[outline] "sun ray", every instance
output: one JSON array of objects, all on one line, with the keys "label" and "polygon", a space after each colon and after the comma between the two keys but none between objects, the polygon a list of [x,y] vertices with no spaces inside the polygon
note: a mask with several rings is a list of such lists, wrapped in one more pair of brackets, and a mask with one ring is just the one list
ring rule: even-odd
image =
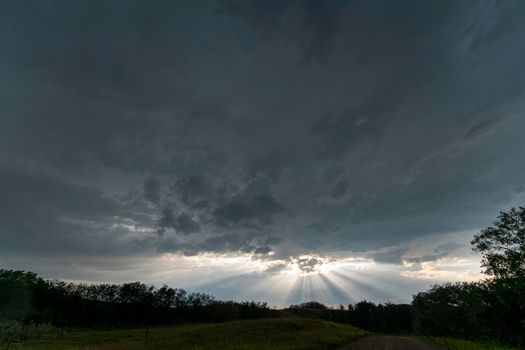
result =
[{"label": "sun ray", "polygon": [[[342,283],[338,283],[333,279],[332,274],[333,276],[333,271],[325,274],[319,274],[319,278],[323,280],[324,285],[325,285],[327,290],[330,291],[330,300],[333,302],[337,301],[341,303],[342,302],[348,303],[354,301],[352,296],[350,292],[351,285],[349,284],[343,285]],[[345,300],[341,300],[336,294],[336,293],[345,298]]]}]

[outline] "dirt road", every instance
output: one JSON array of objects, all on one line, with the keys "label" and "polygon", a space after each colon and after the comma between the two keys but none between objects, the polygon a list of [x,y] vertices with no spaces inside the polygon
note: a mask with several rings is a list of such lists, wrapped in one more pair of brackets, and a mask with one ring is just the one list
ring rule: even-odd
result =
[{"label": "dirt road", "polygon": [[339,350],[443,350],[443,348],[436,345],[429,344],[415,339],[399,336],[388,336],[374,335],[363,338],[359,341]]}]

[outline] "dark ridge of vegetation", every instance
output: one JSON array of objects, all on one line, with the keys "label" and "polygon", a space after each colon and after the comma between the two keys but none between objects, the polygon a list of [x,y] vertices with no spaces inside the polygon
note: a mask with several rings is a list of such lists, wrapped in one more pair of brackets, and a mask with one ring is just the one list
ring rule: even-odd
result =
[{"label": "dark ridge of vegetation", "polygon": [[435,285],[427,291],[419,293],[413,297],[414,333],[430,336],[443,336],[496,341],[525,348],[525,207],[513,208],[508,212],[501,212],[493,226],[487,228],[475,235],[472,241],[474,251],[482,253],[482,266],[491,278],[479,282],[467,283],[448,283]]},{"label": "dark ridge of vegetation", "polygon": [[369,331],[383,333],[414,334],[437,337],[455,337],[467,339],[494,341],[525,348],[525,208],[521,207],[499,215],[493,226],[481,231],[473,239],[474,250],[483,253],[482,265],[491,278],[483,281],[470,283],[438,284],[426,291],[415,294],[411,305],[379,304],[363,301],[345,308],[331,309],[315,301],[294,305],[284,310],[271,310],[266,303],[252,302],[218,301],[208,294],[188,293],[182,289],[164,287],[158,288],[139,283],[87,285],[45,280],[31,272],[7,270],[0,270],[0,323],[7,321],[18,322],[22,328],[26,325],[50,323],[55,326],[82,327],[101,327],[144,326],[192,321],[207,322],[220,322],[249,319],[294,316],[327,320],[342,323],[348,323]]},{"label": "dark ridge of vegetation", "polygon": [[324,310],[328,309],[326,305],[323,304],[316,301],[309,301],[311,302],[306,302],[299,304],[293,304],[289,306],[289,309],[313,309]]},{"label": "dark ridge of vegetation", "polygon": [[198,293],[188,293],[184,290],[165,286],[157,288],[138,282],[119,284],[78,284],[45,280],[31,272],[7,270],[0,270],[0,320],[17,320],[24,323],[34,322],[39,323],[50,323],[56,326],[82,327],[87,326],[124,326],[174,323],[184,321],[221,322],[243,319],[278,317],[278,312],[269,308],[267,304],[253,301],[249,302],[218,301],[208,294]]},{"label": "dark ridge of vegetation", "polygon": [[419,293],[413,298],[414,330],[416,334],[485,340],[487,341],[498,340],[509,344],[525,346],[525,286],[522,279],[507,279],[505,280],[488,280],[483,282],[446,284],[435,285],[428,291]]},{"label": "dark ridge of vegetation", "polygon": [[284,310],[288,313],[298,317],[317,318],[334,322],[351,324],[362,329],[377,333],[400,334],[408,334],[412,332],[413,328],[413,318],[411,305],[405,304],[394,304],[390,303],[380,304],[376,304],[365,300],[349,306],[347,310],[342,306],[338,309],[331,309],[324,305],[317,302],[309,302],[291,306]]}]

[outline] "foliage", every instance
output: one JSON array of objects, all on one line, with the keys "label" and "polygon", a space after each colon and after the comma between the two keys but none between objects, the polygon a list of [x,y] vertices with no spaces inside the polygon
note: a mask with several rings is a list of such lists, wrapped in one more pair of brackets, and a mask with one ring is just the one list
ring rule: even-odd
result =
[{"label": "foliage", "polygon": [[39,288],[44,281],[37,277],[36,273],[21,271],[4,270],[0,269],[0,321],[11,320],[21,320],[27,315],[33,312],[32,308],[31,297],[33,293],[33,289]]},{"label": "foliage", "polygon": [[291,309],[317,309],[326,310],[327,308],[328,307],[323,304],[315,301],[309,301],[311,302],[306,302],[299,304],[293,304],[288,307]]},{"label": "foliage", "polygon": [[350,323],[358,327],[375,332],[384,333],[404,334],[412,332],[412,311],[410,305],[389,303],[381,304],[375,304],[365,300],[349,306],[348,318]]},{"label": "foliage", "polygon": [[419,334],[437,336],[448,336],[475,339],[496,340],[510,344],[525,347],[525,207],[512,208],[509,212],[501,212],[493,227],[486,228],[476,235],[472,241],[475,251],[483,253],[482,266],[486,268],[485,272],[493,278],[474,283],[447,283],[433,286],[430,290],[415,295],[412,302],[414,313],[414,329]]},{"label": "foliage", "polygon": [[419,293],[414,296],[412,304],[414,308],[414,326],[417,333],[422,334],[428,334],[440,336],[479,336],[485,334],[489,335],[490,331],[484,321],[485,305],[482,301],[487,294],[485,285],[481,283],[447,283],[440,285],[435,285],[428,291]]},{"label": "foliage", "polygon": [[433,286],[430,290],[416,294],[412,301],[414,316],[414,329],[417,334],[436,336],[456,337],[468,339],[485,340],[489,341],[496,340],[510,344],[519,345],[525,345],[525,288],[521,279],[507,279],[490,280],[474,283],[447,283]]},{"label": "foliage", "polygon": [[13,321],[5,321],[0,323],[0,344],[5,344],[11,342],[18,342],[30,339],[33,339],[45,336],[50,336],[54,338],[65,336],[65,330],[56,328],[49,324],[37,324],[33,323],[25,324],[21,322]]},{"label": "foliage", "polygon": [[188,293],[181,289],[175,289],[165,286],[157,288],[138,282],[119,284],[77,284],[60,281],[47,281],[30,272],[7,270],[0,270],[0,320],[11,320],[28,322],[51,323],[56,326],[122,326],[160,324],[166,324],[184,321],[196,321],[219,322],[250,318],[260,318],[277,316],[275,311],[269,309],[266,303],[249,302],[217,301],[211,295],[200,293]]},{"label": "foliage", "polygon": [[525,207],[519,207],[518,209],[513,208],[508,212],[500,212],[498,219],[493,226],[487,228],[476,234],[472,242],[475,251],[483,253],[482,266],[486,268],[485,272],[490,275],[500,278],[525,278]]},{"label": "foliage", "polygon": [[353,305],[349,305],[348,310],[340,309],[331,309],[322,304],[315,302],[304,303],[297,305],[292,305],[285,311],[299,317],[318,318],[334,322],[351,324],[363,329],[374,332],[396,334],[406,334],[412,332],[412,312],[411,305],[386,303],[384,304],[377,304],[363,300]]},{"label": "foliage", "polygon": [[[367,334],[366,332],[347,325],[342,325],[320,320],[315,320],[292,318],[281,318],[230,322],[219,324],[186,325],[166,327],[155,327],[150,330],[148,339],[144,340],[144,329],[135,329],[100,331],[89,331],[85,330],[73,332],[53,343],[53,349],[93,349],[102,350],[125,349],[133,350],[138,349],[205,349],[214,350],[247,349],[262,350],[269,349],[276,350],[285,349],[289,350],[300,349],[331,349],[348,343]],[[14,345],[13,349],[31,348],[36,350],[49,348],[50,339],[43,338]]]}]

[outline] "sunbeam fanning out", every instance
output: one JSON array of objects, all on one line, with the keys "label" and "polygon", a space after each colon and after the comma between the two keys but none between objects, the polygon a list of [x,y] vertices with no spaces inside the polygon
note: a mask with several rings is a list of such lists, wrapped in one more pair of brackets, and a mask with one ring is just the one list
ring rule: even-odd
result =
[{"label": "sunbeam fanning out", "polygon": [[[221,288],[226,296],[232,288],[238,287],[241,296],[251,297],[256,296],[262,300],[272,300],[275,305],[283,306],[293,302],[311,300],[319,300],[327,303],[342,302],[340,303],[352,302],[366,294],[362,289],[372,290],[374,281],[370,281],[371,286],[364,286],[359,275],[378,267],[373,261],[362,258],[339,258],[315,255],[303,255],[281,259],[262,258],[248,254],[237,255],[227,254],[205,254],[189,257],[179,255],[165,254],[163,259],[167,269],[162,273],[165,279],[175,278],[191,284],[195,289],[207,291],[213,289],[216,295],[222,296]],[[193,279],[193,266],[198,266],[201,278],[197,281]],[[376,291],[377,295],[382,291]]]},{"label": "sunbeam fanning out", "polygon": [[[225,254],[209,253],[191,256],[164,254],[156,264],[161,270],[149,276],[152,281],[161,279],[175,285],[186,285],[191,290],[210,292],[218,297],[228,299],[233,291],[241,299],[271,300],[272,305],[282,306],[303,301],[316,300],[331,305],[352,303],[361,300],[387,300],[399,302],[410,300],[409,290],[415,285],[425,289],[434,281],[426,277],[427,265],[423,265],[423,271],[416,267],[411,270],[406,266],[378,263],[368,258],[355,256],[349,257],[306,254],[279,259],[273,253],[266,256],[255,254]],[[462,270],[457,271],[458,264],[441,265],[440,274],[445,275],[451,280],[460,280],[464,278]],[[406,281],[407,296],[399,298],[397,294],[399,277]],[[200,274],[194,274],[197,267]],[[471,264],[479,263],[474,259]]]}]

